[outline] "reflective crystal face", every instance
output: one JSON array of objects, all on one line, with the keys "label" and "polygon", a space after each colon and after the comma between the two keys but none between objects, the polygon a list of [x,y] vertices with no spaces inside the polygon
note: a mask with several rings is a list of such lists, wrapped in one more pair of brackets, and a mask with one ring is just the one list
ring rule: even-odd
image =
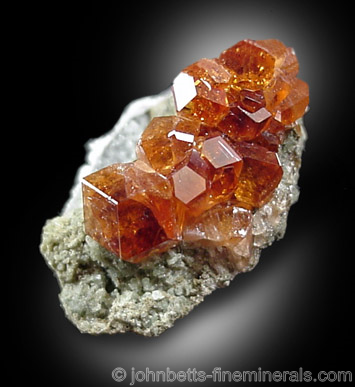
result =
[{"label": "reflective crystal face", "polygon": [[241,161],[241,157],[237,153],[220,135],[215,137],[211,138],[204,141],[202,149],[202,155],[212,164],[215,169],[219,168]]},{"label": "reflective crystal face", "polygon": [[259,135],[262,132],[266,130],[270,122],[271,117],[271,113],[264,108],[261,108],[255,112],[252,113],[245,110],[239,106],[231,109],[230,113],[219,123],[218,128],[222,132],[229,136],[232,139],[238,141],[247,141],[252,139]]},{"label": "reflective crystal face", "polygon": [[185,204],[189,203],[194,199],[201,194],[206,191],[206,180],[188,166],[185,166],[171,175],[174,183],[174,187],[175,197],[181,201]]},{"label": "reflective crystal face", "polygon": [[186,73],[182,72],[174,79],[172,88],[173,90],[173,94],[175,102],[176,110],[181,111],[197,94],[197,93],[194,81],[194,77]]}]

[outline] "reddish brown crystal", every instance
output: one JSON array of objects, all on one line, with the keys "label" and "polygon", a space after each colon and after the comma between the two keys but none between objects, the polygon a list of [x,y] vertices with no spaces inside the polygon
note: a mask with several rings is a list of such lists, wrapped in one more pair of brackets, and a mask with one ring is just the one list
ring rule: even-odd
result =
[{"label": "reddish brown crystal", "polygon": [[133,163],[129,164],[125,170],[125,189],[127,198],[137,201],[143,204],[151,210],[158,223],[162,227],[168,238],[173,240],[180,238],[180,226],[175,216],[176,211],[173,199],[173,188],[169,180],[165,177],[157,172],[142,161],[138,160]]},{"label": "reddish brown crystal", "polygon": [[229,136],[232,139],[236,141],[247,141],[252,139],[259,135],[262,131],[266,130],[270,122],[272,116],[270,112],[264,107],[262,107],[258,110],[254,112],[250,112],[244,109],[241,106],[231,107],[229,114],[219,123],[218,128],[222,132]]},{"label": "reddish brown crystal", "polygon": [[234,82],[236,86],[246,89],[257,90],[266,86],[270,83],[274,76],[276,69],[285,69],[286,71],[290,68],[294,71],[294,65],[292,59],[288,58],[285,64],[286,57],[292,55],[280,41],[274,39],[257,41],[246,39],[226,50],[220,55],[220,59],[225,65],[236,73],[235,81]]},{"label": "reddish brown crystal", "polygon": [[231,105],[230,113],[219,123],[219,129],[237,141],[248,141],[259,135],[268,128],[271,122],[269,117],[272,116],[283,125],[291,124],[303,115],[309,102],[307,84],[296,78],[298,71],[298,62],[293,49],[285,47],[280,41],[272,39],[261,41],[245,40],[226,50],[220,56],[221,62],[236,74],[232,87],[235,99]]},{"label": "reddish brown crystal", "polygon": [[198,135],[200,128],[199,122],[194,121],[175,116],[157,117],[153,119],[144,131],[138,144],[137,158],[145,160],[158,172],[165,175],[169,175],[175,166],[184,160],[192,150],[195,138]]},{"label": "reddish brown crystal", "polygon": [[[184,218],[199,215],[216,204],[227,200],[233,195],[238,183],[238,179],[242,165],[241,157],[225,142],[226,149],[232,154],[227,156],[223,162],[215,163],[216,167],[211,163],[208,155],[201,154],[198,150],[194,149],[184,162],[177,166],[171,176],[175,197],[180,203],[181,210],[185,213]],[[210,144],[212,148],[213,146],[218,148],[218,145]],[[221,155],[215,158],[221,160]]]},{"label": "reddish brown crystal", "polygon": [[251,143],[256,144],[268,149],[270,151],[276,152],[277,153],[279,149],[279,145],[281,145],[285,137],[285,133],[284,131],[280,131],[275,133],[273,133],[269,131],[265,131],[251,141]]},{"label": "reddish brown crystal", "polygon": [[[119,227],[117,213],[117,205],[119,200],[125,196],[124,187],[124,178],[118,166],[114,164],[94,173],[84,179],[82,183],[85,226],[85,232],[110,251],[120,254]],[[119,188],[114,190],[113,187]]]},{"label": "reddish brown crystal", "polygon": [[296,121],[299,118],[303,116],[305,112],[309,102],[309,92],[308,85],[303,81],[299,79],[295,78],[290,81],[290,91],[287,97],[281,103],[276,109],[274,116],[282,125],[289,125]]},{"label": "reddish brown crystal", "polygon": [[[181,115],[189,118],[196,119],[208,125],[214,125],[220,121],[228,112],[230,103],[228,93],[233,77],[232,72],[226,68],[217,59],[202,59],[197,62],[185,68],[182,72],[184,76],[179,75],[174,81],[173,88],[176,106]],[[181,82],[186,83],[187,76],[191,78],[190,85],[186,90],[180,87]],[[192,82],[195,88],[195,94],[192,90]]]},{"label": "reddish brown crystal", "polygon": [[154,118],[144,131],[137,146],[137,162],[109,166],[86,177],[83,181],[83,195],[86,232],[103,246],[125,260],[138,262],[155,252],[163,252],[182,239],[190,243],[227,248],[242,270],[248,263],[240,257],[250,257],[253,240],[251,228],[252,211],[268,202],[283,176],[277,152],[284,139],[289,126],[303,115],[308,105],[308,85],[297,78],[298,62],[293,49],[274,39],[260,41],[244,40],[224,51],[218,59],[202,59],[187,67],[175,78],[172,89],[177,112],[176,116]]},{"label": "reddish brown crystal", "polygon": [[282,168],[276,153],[258,145],[250,143],[239,143],[237,146],[238,152],[243,156],[243,168],[240,177],[238,186],[235,192],[235,196],[241,206],[248,208],[258,208],[267,202],[275,189],[278,185],[282,177]]},{"label": "reddish brown crystal", "polygon": [[135,163],[115,164],[93,173],[83,180],[83,194],[85,225],[85,232],[109,250],[118,255],[123,259],[137,263],[153,252],[161,252],[172,246],[177,238],[174,218],[175,214],[172,207],[173,202],[171,198],[172,190],[169,181],[162,176],[145,169]]},{"label": "reddish brown crystal", "polygon": [[217,136],[205,140],[203,144],[201,152],[202,156],[206,158],[213,166],[216,169],[229,165],[240,162],[241,158],[240,156],[222,136]]}]

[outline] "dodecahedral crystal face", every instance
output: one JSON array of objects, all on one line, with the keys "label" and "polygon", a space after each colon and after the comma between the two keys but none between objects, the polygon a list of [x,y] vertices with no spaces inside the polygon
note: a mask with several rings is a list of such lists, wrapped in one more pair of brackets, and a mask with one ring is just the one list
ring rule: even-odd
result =
[{"label": "dodecahedral crystal face", "polygon": [[252,212],[269,201],[283,174],[277,152],[289,127],[304,114],[309,101],[308,85],[297,78],[298,62],[293,50],[276,39],[259,41],[245,40],[222,52],[219,58],[200,60],[187,67],[175,78],[172,88],[177,114],[173,116],[153,118],[142,134],[137,146],[137,161],[126,164],[115,164],[87,176],[83,181],[85,228],[87,233],[105,247],[125,260],[138,262],[155,252],[163,252],[181,240],[201,246],[214,246],[220,249],[227,249],[238,267],[242,269],[247,266],[253,243],[251,228]]},{"label": "dodecahedral crystal face", "polygon": [[203,144],[202,151],[202,155],[212,164],[214,168],[218,168],[233,164],[241,161],[241,157],[221,136],[217,136],[212,138],[206,139]]},{"label": "dodecahedral crystal face", "polygon": [[177,171],[172,175],[172,179],[174,184],[175,197],[179,200],[185,204],[189,203],[198,196],[206,191],[206,179],[200,175],[192,169],[187,164]]}]

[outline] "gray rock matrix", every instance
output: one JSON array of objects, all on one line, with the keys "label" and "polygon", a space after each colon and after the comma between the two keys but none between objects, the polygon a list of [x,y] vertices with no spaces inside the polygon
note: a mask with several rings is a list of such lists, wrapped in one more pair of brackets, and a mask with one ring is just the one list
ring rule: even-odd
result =
[{"label": "gray rock matrix", "polygon": [[88,141],[86,163],[79,168],[70,196],[64,207],[61,215],[47,221],[43,229],[40,250],[58,280],[60,288],[59,299],[66,316],[81,332],[92,334],[134,332],[147,336],[156,336],[173,326],[175,320],[185,316],[209,294],[217,288],[227,286],[238,273],[249,271],[258,263],[261,250],[284,236],[288,212],[292,204],[297,201],[299,194],[297,183],[306,136],[306,132],[301,120],[298,121],[288,135],[279,152],[279,156],[284,172],[283,177],[270,202],[259,209],[253,214],[252,231],[254,239],[251,257],[245,261],[242,256],[239,263],[232,264],[225,252],[194,248],[182,244],[159,256],[155,256],[142,264],[132,264],[121,260],[100,246],[84,233],[81,197],[81,178],[103,167],[116,162],[127,162],[135,159],[135,146],[141,133],[154,116],[175,114],[172,96],[169,90],[156,96],[141,98],[128,105],[115,127],[101,138]]}]

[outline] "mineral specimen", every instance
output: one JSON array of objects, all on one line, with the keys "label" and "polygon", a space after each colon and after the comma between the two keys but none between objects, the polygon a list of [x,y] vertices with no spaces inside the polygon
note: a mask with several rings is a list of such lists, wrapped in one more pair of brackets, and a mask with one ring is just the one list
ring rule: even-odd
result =
[{"label": "mineral specimen", "polygon": [[[284,235],[289,207],[298,199],[297,179],[306,135],[301,118],[308,101],[308,90],[297,79],[298,64],[294,52],[276,41],[244,41],[221,54],[220,59],[199,61],[199,65],[179,74],[171,90],[157,96],[144,98],[129,105],[113,130],[101,138],[88,143],[87,163],[80,168],[70,197],[63,210],[63,215],[48,221],[43,230],[41,251],[50,267],[55,273],[61,287],[60,300],[67,316],[81,331],[94,334],[132,331],[149,336],[160,334],[189,312],[217,287],[227,286],[237,273],[249,271],[257,264],[261,250]],[[244,114],[237,124],[230,124],[227,131],[221,130],[221,123],[238,111]],[[201,108],[211,105],[219,118],[208,124]],[[240,69],[231,67],[236,55],[241,56]],[[258,51],[263,65],[258,64],[251,55]],[[222,103],[217,94],[227,95],[228,104]],[[263,78],[258,78],[256,69],[258,65]],[[243,56],[249,50],[249,63]],[[290,85],[297,85],[301,87],[294,91]],[[90,234],[85,236],[84,223]],[[227,81],[227,73],[235,79]],[[82,198],[84,206],[85,222],[83,218]]]},{"label": "mineral specimen", "polygon": [[[137,162],[129,164],[116,164],[93,173],[83,180],[84,217],[86,233],[121,258],[133,262],[140,262],[154,253],[166,251],[181,240],[196,241],[185,236],[194,234],[193,225],[197,228],[206,221],[227,224],[232,230],[238,222],[233,213],[241,213],[242,209],[254,210],[268,202],[281,179],[283,171],[277,156],[278,147],[289,124],[302,117],[308,104],[308,89],[305,83],[297,79],[298,63],[293,51],[276,40],[253,41],[246,39],[223,52],[218,59],[202,59],[184,69],[175,79],[172,87],[177,115],[154,118],[144,131],[137,146]],[[235,245],[243,242],[243,238],[227,237],[228,233],[223,232],[223,246],[233,252]],[[215,238],[209,233],[196,231],[200,236],[195,243],[214,244]],[[213,211],[213,207],[223,203],[228,205],[218,207],[218,211]]]}]

